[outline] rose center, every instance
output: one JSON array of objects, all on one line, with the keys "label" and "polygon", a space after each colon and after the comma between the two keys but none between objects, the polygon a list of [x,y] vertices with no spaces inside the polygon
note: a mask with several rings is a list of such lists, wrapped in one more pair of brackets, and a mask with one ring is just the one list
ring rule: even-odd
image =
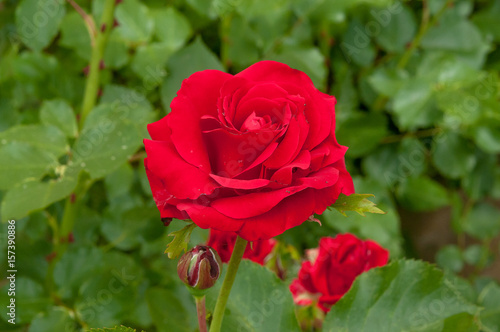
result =
[{"label": "rose center", "polygon": [[242,125],[240,130],[243,132],[248,131],[253,131],[261,129],[263,127],[270,122],[270,118],[267,114],[263,117],[257,116],[255,112],[252,112],[246,119]]}]

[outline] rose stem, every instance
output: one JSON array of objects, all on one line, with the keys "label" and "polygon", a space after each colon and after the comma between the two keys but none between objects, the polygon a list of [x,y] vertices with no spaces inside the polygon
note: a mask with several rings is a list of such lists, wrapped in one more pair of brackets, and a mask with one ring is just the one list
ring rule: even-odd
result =
[{"label": "rose stem", "polygon": [[204,295],[202,296],[194,296],[196,304],[197,312],[199,327],[199,332],[207,332],[206,316],[205,301],[205,297]]},{"label": "rose stem", "polygon": [[[81,113],[81,117],[79,127],[81,129],[84,123],[84,119],[94,107],[96,103],[97,94],[100,83],[99,70],[100,60],[102,59],[110,30],[113,25],[114,15],[114,11],[116,0],[106,0],[101,19],[100,26],[104,25],[106,28],[102,32],[99,27],[95,32],[97,35],[96,44],[92,44],[91,60],[89,70],[89,74],[86,81],[86,85]],[[60,258],[66,249],[68,237],[72,231],[76,215],[76,205],[88,185],[85,176],[79,176],[76,188],[70,196],[66,198],[63,216],[61,222],[61,226],[59,230],[59,234],[54,233],[55,236],[65,239],[66,243],[61,244],[58,239],[55,246],[56,257],[51,260],[47,274],[47,282],[49,290],[53,289],[53,272],[56,261]],[[56,295],[50,291],[52,296],[56,299]],[[79,322],[85,327],[87,323]]]},{"label": "rose stem", "polygon": [[225,309],[228,298],[233,284],[236,276],[237,271],[245,250],[248,242],[242,238],[238,236],[228,265],[228,269],[217,300],[210,329],[210,332],[220,332],[221,327]]},{"label": "rose stem", "polygon": [[96,31],[97,35],[95,40],[95,44],[92,49],[89,71],[88,77],[86,81],[85,93],[83,99],[80,122],[79,123],[81,129],[86,118],[94,107],[96,103],[99,87],[100,65],[110,32],[113,26],[114,10],[116,0],[106,0],[105,2],[101,21]]}]

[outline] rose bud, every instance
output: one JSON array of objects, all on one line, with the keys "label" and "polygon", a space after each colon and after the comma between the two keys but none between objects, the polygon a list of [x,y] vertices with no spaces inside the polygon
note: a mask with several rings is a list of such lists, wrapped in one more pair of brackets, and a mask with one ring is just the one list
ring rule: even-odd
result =
[{"label": "rose bud", "polygon": [[179,277],[184,283],[193,288],[201,290],[212,287],[220,277],[222,270],[222,264],[221,259],[217,252],[212,247],[198,245],[181,257],[178,263],[177,270]]}]

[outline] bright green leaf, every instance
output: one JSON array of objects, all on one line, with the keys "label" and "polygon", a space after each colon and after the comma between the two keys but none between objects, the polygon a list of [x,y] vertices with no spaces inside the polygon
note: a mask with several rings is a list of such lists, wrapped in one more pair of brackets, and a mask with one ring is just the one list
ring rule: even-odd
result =
[{"label": "bright green leaf", "polygon": [[190,223],[180,230],[170,233],[169,236],[173,236],[174,238],[167,246],[165,253],[168,253],[168,257],[171,259],[178,257],[182,252],[187,250],[188,245],[191,233],[196,226],[194,223]]},{"label": "bright green leaf", "polygon": [[347,216],[344,211],[354,211],[363,216],[365,212],[381,214],[385,214],[386,213],[375,206],[376,204],[367,199],[375,195],[370,194],[357,194],[355,193],[347,196],[341,193],[334,204],[330,207],[337,209],[342,215]]}]

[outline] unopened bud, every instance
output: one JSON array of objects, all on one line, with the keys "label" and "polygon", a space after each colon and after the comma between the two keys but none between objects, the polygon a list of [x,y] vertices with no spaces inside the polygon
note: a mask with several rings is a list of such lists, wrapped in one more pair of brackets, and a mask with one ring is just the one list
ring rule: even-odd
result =
[{"label": "unopened bud", "polygon": [[199,245],[183,255],[179,260],[177,268],[178,274],[181,280],[189,286],[201,290],[212,287],[220,277],[222,270],[222,262],[217,252],[212,248],[208,246],[201,246]]}]

